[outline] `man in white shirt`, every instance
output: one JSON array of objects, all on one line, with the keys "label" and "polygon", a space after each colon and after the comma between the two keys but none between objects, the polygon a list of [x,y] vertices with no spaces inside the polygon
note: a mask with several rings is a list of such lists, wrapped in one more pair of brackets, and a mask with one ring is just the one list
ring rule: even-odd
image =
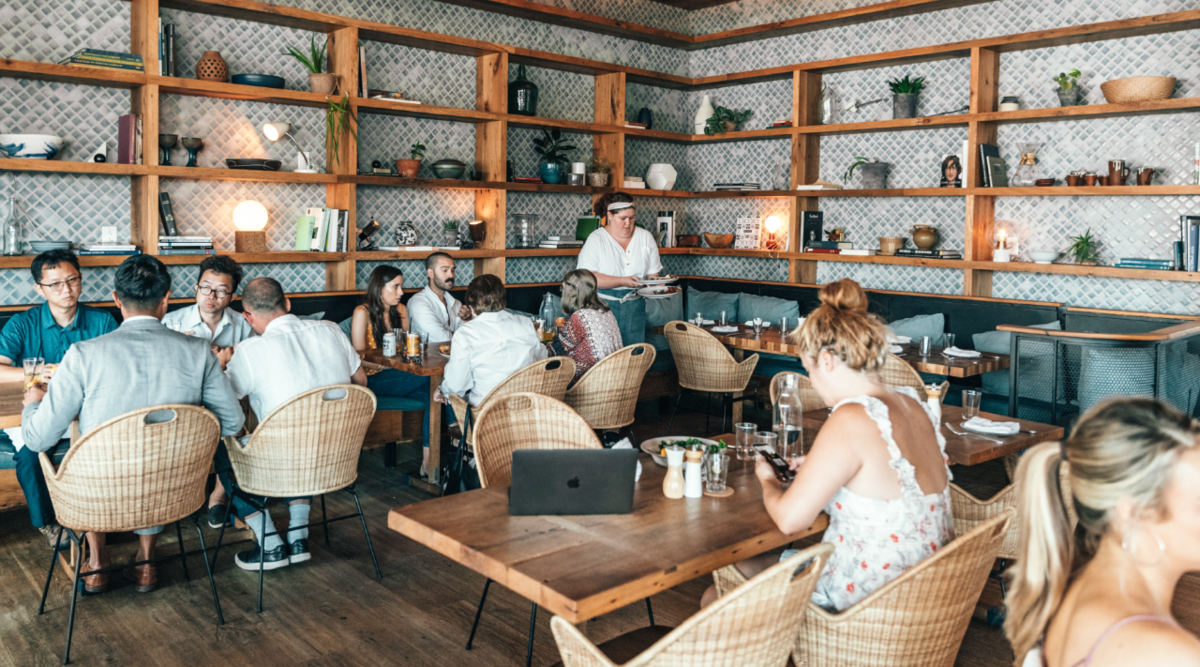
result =
[{"label": "man in white shirt", "polygon": [[[358,354],[336,324],[321,320],[302,320],[288,313],[290,305],[278,280],[263,277],[254,279],[245,287],[242,298],[246,319],[257,335],[238,346],[224,369],[237,398],[249,396],[251,407],[260,420],[265,420],[272,411],[303,392],[325,386],[348,383],[366,386],[367,380]],[[265,509],[266,531],[256,508],[235,495],[234,510],[256,533],[258,546],[235,556],[235,561],[242,569],[258,571],[260,559],[264,569],[274,569],[309,560],[307,527],[311,497],[287,499],[290,516],[287,545],[277,535],[263,536],[275,528],[269,513]],[[215,466],[224,487],[233,489],[232,470],[224,444],[218,448]],[[254,497],[262,505],[267,499]]]},{"label": "man in white shirt", "polygon": [[469,317],[464,317],[466,311],[450,292],[455,283],[455,261],[446,253],[438,252],[430,255],[426,260],[428,284],[422,291],[412,296],[407,304],[412,329],[418,333],[428,333],[430,343],[449,341],[457,330]]}]

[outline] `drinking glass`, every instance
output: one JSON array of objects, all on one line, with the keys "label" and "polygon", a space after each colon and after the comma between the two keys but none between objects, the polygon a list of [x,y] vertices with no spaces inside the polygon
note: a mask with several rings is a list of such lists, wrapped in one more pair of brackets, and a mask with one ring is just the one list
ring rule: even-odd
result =
[{"label": "drinking glass", "polygon": [[767,448],[778,454],[777,443],[777,436],[774,432],[766,431],[759,431],[755,433],[755,446],[766,445]]},{"label": "drinking glass", "polygon": [[737,459],[741,461],[751,461],[755,458],[753,448],[755,433],[758,426],[754,423],[744,422],[734,424],[736,439],[736,451]]},{"label": "drinking glass", "polygon": [[429,332],[419,332],[420,340],[420,348],[422,353],[424,353],[429,339]]},{"label": "drinking glass", "polygon": [[792,424],[779,424],[775,431],[777,447],[776,451],[782,458],[790,463],[804,455],[804,444],[802,428]]},{"label": "drinking glass", "polygon": [[702,470],[707,492],[711,494],[725,493],[726,487],[726,481],[729,459],[725,450],[717,453],[710,453],[705,455]]},{"label": "drinking glass", "polygon": [[697,312],[695,318],[695,324],[698,326],[702,326],[704,318],[702,312]]},{"label": "drinking glass", "polygon": [[919,354],[922,356],[927,356],[931,353],[932,339],[930,336],[921,336],[919,343]]},{"label": "drinking glass", "polygon": [[727,326],[727,320],[726,311],[721,311],[720,324],[721,328]]},{"label": "drinking glass", "polygon": [[23,372],[26,385],[29,384],[32,378],[40,374],[44,363],[44,359],[40,357],[27,357],[23,359]]},{"label": "drinking glass", "polygon": [[753,321],[753,326],[754,334],[757,336],[761,335],[763,327],[763,321],[759,318],[755,318]]},{"label": "drinking glass", "polygon": [[956,338],[955,334],[951,333],[943,333],[943,349],[954,347]]},{"label": "drinking glass", "polygon": [[978,390],[963,390],[962,394],[963,412],[962,414],[964,419],[970,419],[975,417],[979,414],[982,395],[982,392]]}]

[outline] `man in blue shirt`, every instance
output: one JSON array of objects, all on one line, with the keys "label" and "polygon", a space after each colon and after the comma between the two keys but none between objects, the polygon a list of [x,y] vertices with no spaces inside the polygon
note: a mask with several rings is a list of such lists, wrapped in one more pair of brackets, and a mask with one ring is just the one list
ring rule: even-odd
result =
[{"label": "man in blue shirt", "polygon": [[[13,316],[0,331],[0,382],[24,381],[23,359],[41,356],[46,364],[58,364],[73,343],[98,337],[117,329],[117,324],[112,316],[103,310],[78,303],[82,288],[79,262],[74,254],[65,250],[54,250],[37,255],[30,266],[37,293],[45,299],[44,303]],[[25,495],[33,525],[46,535],[49,542],[53,546],[58,531],[53,508],[36,452],[24,447],[18,428],[0,431],[0,451],[12,451],[18,480]],[[49,453],[53,456],[65,452],[69,442],[64,440]]]}]

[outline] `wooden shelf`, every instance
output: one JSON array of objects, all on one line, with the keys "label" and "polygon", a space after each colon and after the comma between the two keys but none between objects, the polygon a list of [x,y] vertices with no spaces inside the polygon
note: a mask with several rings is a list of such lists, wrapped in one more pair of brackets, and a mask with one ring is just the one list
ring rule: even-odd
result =
[{"label": "wooden shelf", "polygon": [[144,165],[138,165],[107,163],[95,163],[53,160],[43,160],[19,158],[0,158],[0,171],[12,171],[54,173],[67,173],[124,176],[143,175],[149,173],[150,168]]},{"label": "wooden shelf", "polygon": [[325,108],[327,96],[310,92],[246,85],[173,77],[149,76],[149,83],[158,85],[160,94],[173,94],[177,95],[240,100],[315,108]]},{"label": "wooden shelf", "polygon": [[971,192],[964,188],[939,188],[911,188],[889,189],[854,189],[800,190],[788,191],[796,196],[821,198],[828,197],[911,197],[915,196],[928,197],[962,197]]},{"label": "wooden shelf", "polygon": [[488,112],[422,104],[409,104],[366,98],[352,97],[352,106],[358,114],[368,114],[389,115],[447,121],[478,123],[488,121],[499,120],[500,115]]},{"label": "wooden shelf", "polygon": [[938,268],[951,268],[955,269],[978,268],[974,262],[967,262],[963,260],[939,259],[919,257],[889,256],[876,255],[870,256],[846,256],[834,254],[808,253],[790,253],[797,259],[808,261],[822,261],[877,264],[920,266]]},{"label": "wooden shelf", "polygon": [[796,128],[795,133],[800,134],[825,135],[842,135],[904,130],[931,129],[958,126],[965,126],[976,117],[968,114],[957,114],[953,115],[933,116],[915,118],[825,125],[807,126]]},{"label": "wooden shelf", "polygon": [[143,85],[148,81],[146,75],[142,72],[123,70],[114,70],[74,67],[45,63],[0,58],[0,76],[73,84],[130,89]]},{"label": "wooden shelf", "polygon": [[1194,111],[1200,109],[1200,96],[1190,98],[1176,98],[1148,102],[1092,105],[1030,109],[1008,112],[994,112],[971,115],[972,120],[1007,124],[1045,122],[1064,120],[1133,116]]},{"label": "wooden shelf", "polygon": [[1180,185],[1114,186],[1070,187],[1057,185],[1049,187],[966,188],[959,190],[962,194],[992,196],[1024,196],[1029,197],[1052,196],[1155,196],[1200,195],[1200,186]]},{"label": "wooden shelf", "polygon": [[508,122],[508,126],[529,129],[555,128],[570,133],[591,135],[604,134],[612,134],[621,132],[623,128],[592,123],[560,119],[508,114],[498,114],[499,118]]},{"label": "wooden shelf", "polygon": [[197,167],[155,166],[150,168],[150,174],[163,177],[196,180],[242,181],[261,181],[279,183],[336,183],[338,179],[337,174],[314,174],[276,171],[243,170]]},{"label": "wooden shelf", "polygon": [[[349,258],[350,253],[341,252],[270,251],[262,253],[243,253],[218,251],[218,254],[229,257],[241,264],[278,263],[333,262],[343,261]],[[198,264],[209,256],[203,255],[167,255],[156,257],[166,265],[183,265]]]},{"label": "wooden shelf", "polygon": [[1200,282],[1200,272],[1191,272],[1122,268],[1110,266],[1084,266],[1069,264],[1055,264],[1043,265],[1030,262],[1009,262],[1005,263],[983,262],[973,262],[973,268],[985,269],[994,271],[1011,272],[1044,273],[1134,279],[1186,282]]},{"label": "wooden shelf", "polygon": [[[81,267],[88,267],[117,266],[129,256],[126,255],[105,255],[101,256],[78,256]],[[30,254],[21,256],[0,256],[0,269],[10,269],[29,268],[35,256]]]}]

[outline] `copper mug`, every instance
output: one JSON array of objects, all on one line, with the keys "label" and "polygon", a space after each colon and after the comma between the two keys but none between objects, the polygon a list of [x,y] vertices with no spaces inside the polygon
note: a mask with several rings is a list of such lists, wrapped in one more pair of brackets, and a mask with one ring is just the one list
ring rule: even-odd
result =
[{"label": "copper mug", "polygon": [[1081,176],[1073,174],[1069,174],[1065,179],[1068,187],[1075,187],[1080,185]]},{"label": "copper mug", "polygon": [[1084,179],[1086,186],[1096,186],[1098,183],[1098,177],[1094,174],[1089,173],[1084,175]]},{"label": "copper mug", "polygon": [[1137,185],[1142,186],[1147,186],[1151,185],[1154,174],[1154,168],[1148,167],[1141,167],[1136,173]]},{"label": "copper mug", "polygon": [[1122,186],[1128,178],[1131,170],[1126,164],[1124,160],[1111,160],[1108,162],[1109,168],[1109,174],[1107,178],[1107,184],[1111,186]]}]

